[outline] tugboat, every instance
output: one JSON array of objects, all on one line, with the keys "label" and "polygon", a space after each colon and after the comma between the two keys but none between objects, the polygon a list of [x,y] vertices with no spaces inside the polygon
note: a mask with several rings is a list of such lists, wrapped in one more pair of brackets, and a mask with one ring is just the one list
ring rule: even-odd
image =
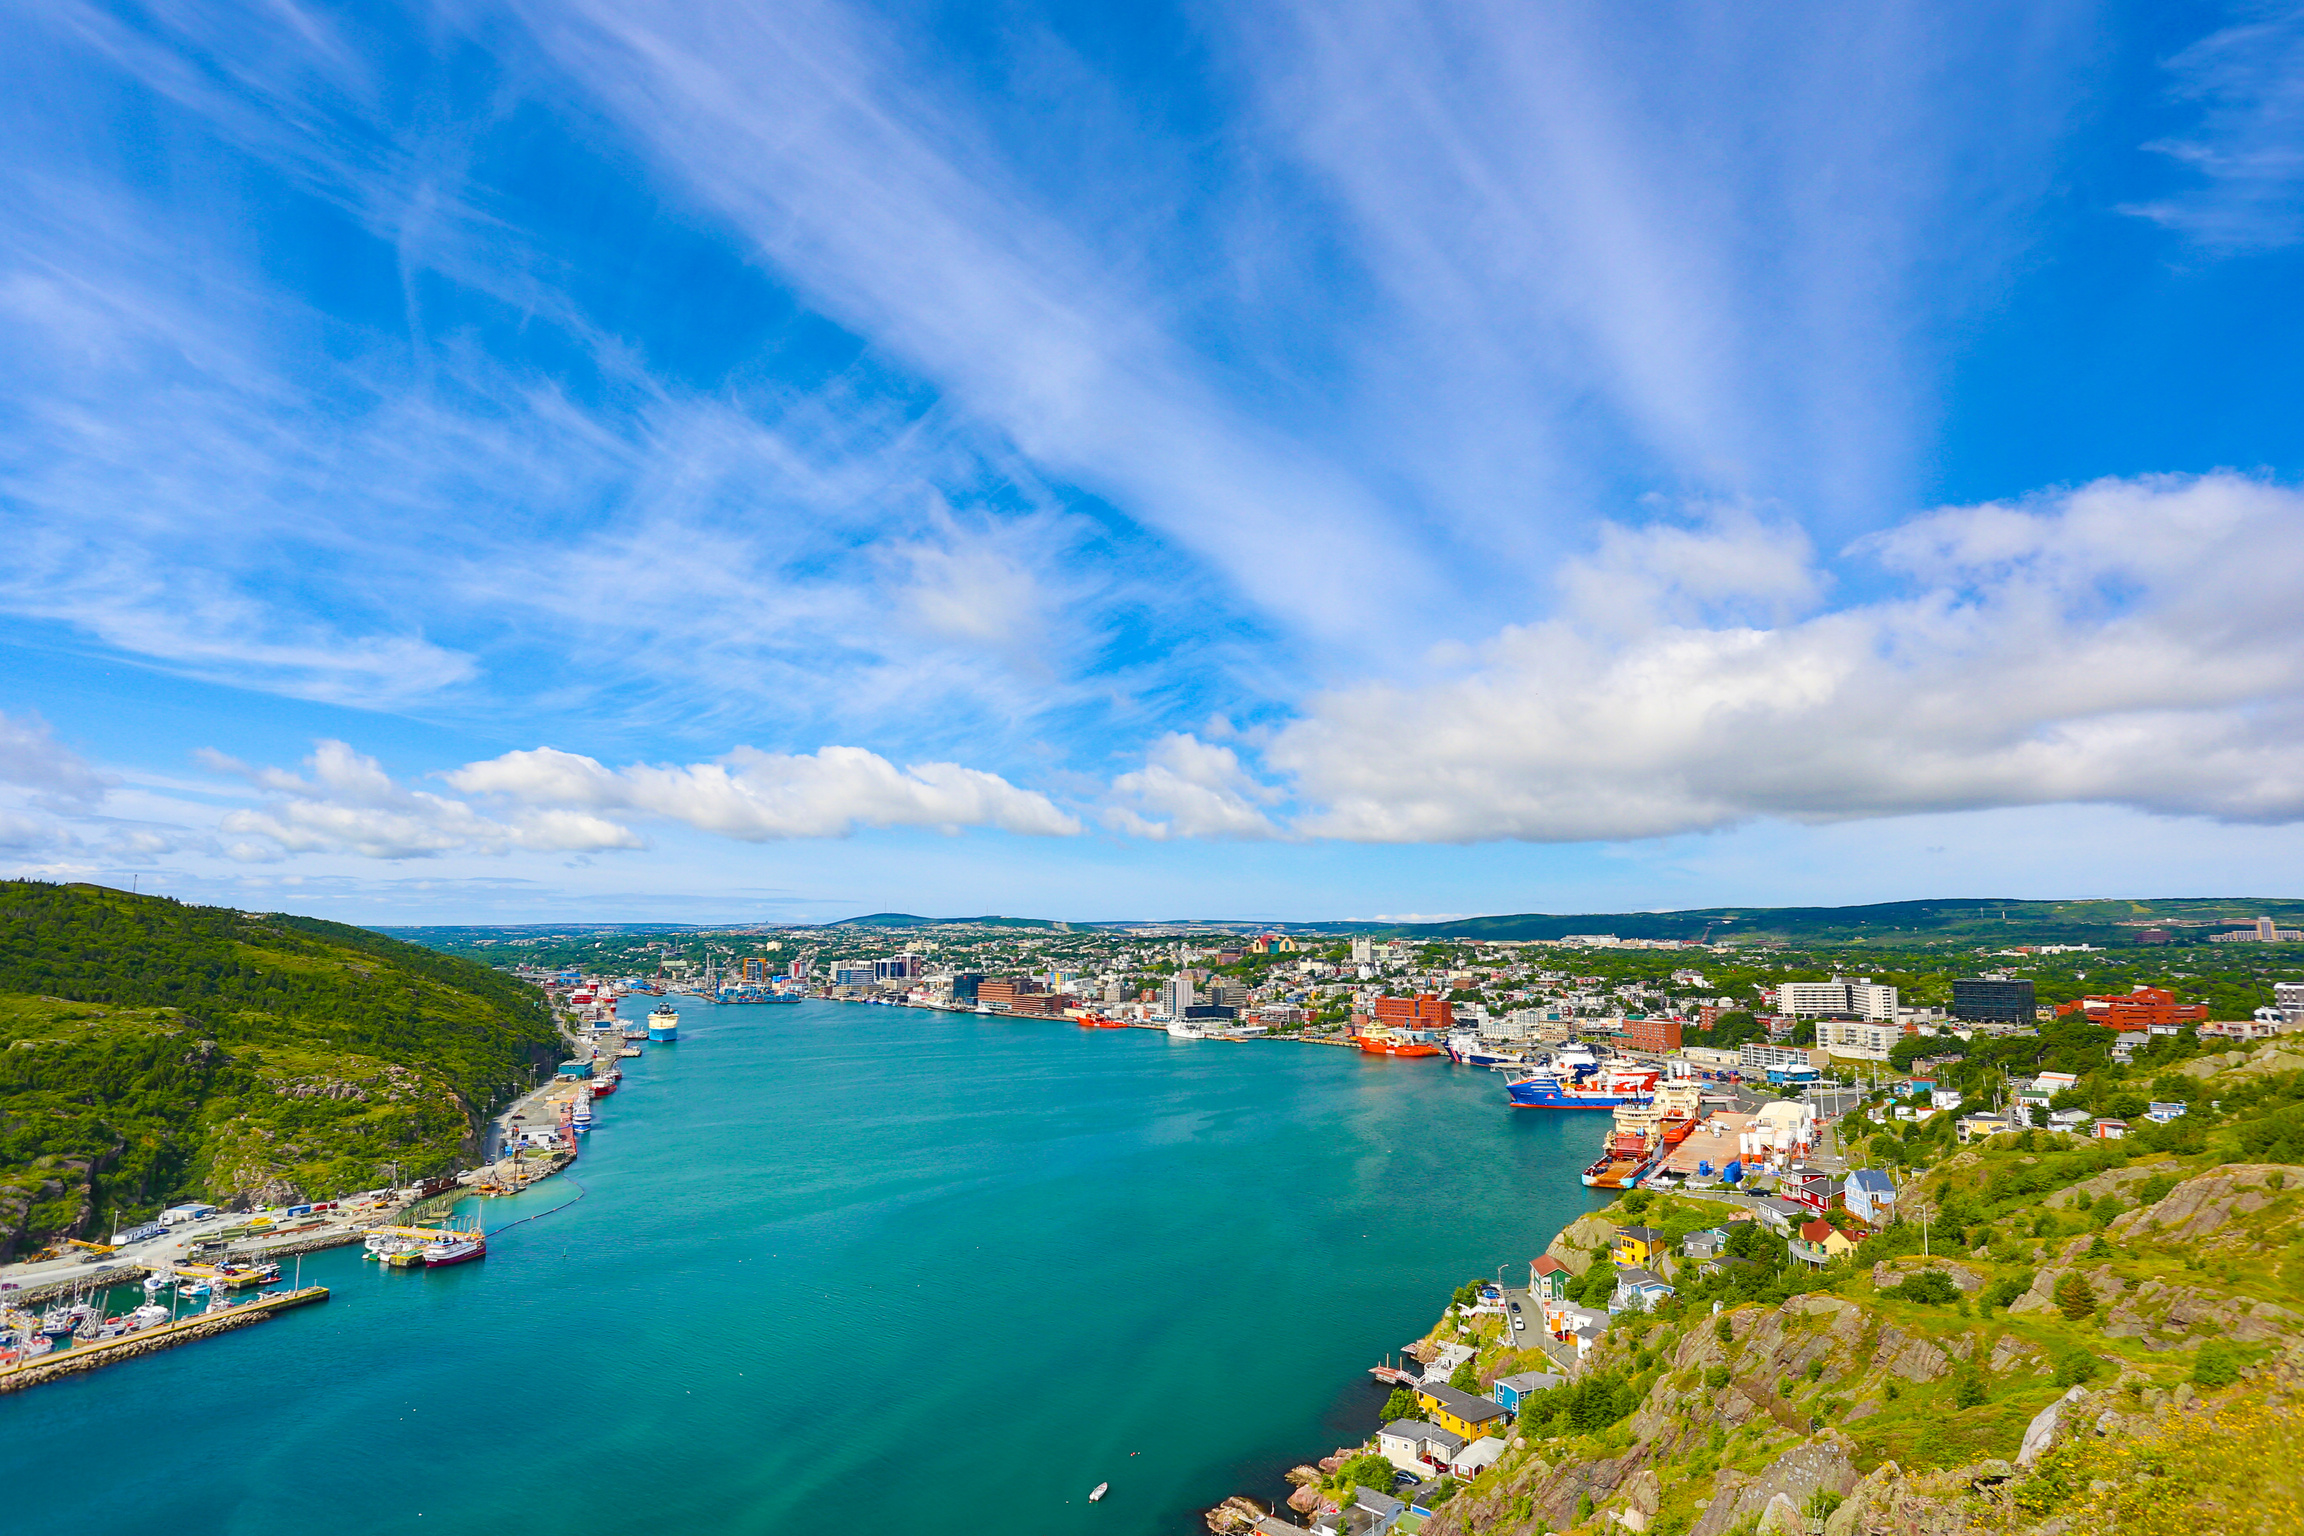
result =
[{"label": "tugboat", "polygon": [[669,1004],[662,1004],[648,1015],[648,1039],[653,1043],[670,1043],[677,1040],[679,1015]]}]

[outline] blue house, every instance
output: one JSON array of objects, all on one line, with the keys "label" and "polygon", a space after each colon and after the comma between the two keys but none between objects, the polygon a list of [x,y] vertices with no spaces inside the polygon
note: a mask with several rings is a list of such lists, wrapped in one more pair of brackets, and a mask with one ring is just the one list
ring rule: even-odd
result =
[{"label": "blue house", "polygon": [[1895,1186],[1889,1176],[1880,1170],[1860,1169],[1848,1174],[1843,1191],[1843,1203],[1848,1212],[1869,1227],[1877,1228],[1885,1225],[1894,1213],[1896,1202]]},{"label": "blue house", "polygon": [[1493,1394],[1496,1402],[1514,1415],[1519,1413],[1522,1400],[1530,1395],[1566,1385],[1566,1377],[1557,1374],[1540,1372],[1526,1372],[1498,1378],[1493,1385]]}]

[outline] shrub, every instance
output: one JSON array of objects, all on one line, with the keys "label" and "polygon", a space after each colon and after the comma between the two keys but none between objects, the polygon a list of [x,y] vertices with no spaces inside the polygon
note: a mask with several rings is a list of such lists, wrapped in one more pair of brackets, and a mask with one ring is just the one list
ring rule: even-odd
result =
[{"label": "shrub", "polygon": [[1339,1469],[1339,1475],[1347,1486],[1364,1487],[1389,1494],[1394,1487],[1393,1476],[1395,1469],[1390,1461],[1382,1455],[1372,1453],[1347,1460]]},{"label": "shrub", "polygon": [[1474,1361],[1468,1359],[1460,1363],[1451,1375],[1448,1384],[1456,1390],[1477,1395],[1481,1390],[1478,1375]]},{"label": "shrub", "polygon": [[1819,1358],[1810,1361],[1803,1372],[1807,1380],[1811,1382],[1821,1381],[1825,1369],[1823,1361]]},{"label": "shrub", "polygon": [[2220,1340],[2210,1339],[2202,1343],[2196,1356],[2192,1378],[2196,1385],[2213,1389],[2228,1386],[2238,1379],[2240,1362],[2229,1346]]},{"label": "shrub", "polygon": [[1716,1338],[1724,1344],[1734,1342],[1734,1335],[1731,1320],[1731,1314],[1723,1313],[1716,1319],[1714,1330]]},{"label": "shrub", "polygon": [[1405,1419],[1412,1420],[1420,1417],[1420,1409],[1413,1391],[1405,1387],[1396,1387],[1388,1398],[1383,1411],[1383,1421],[1389,1423]]},{"label": "shrub", "polygon": [[1954,1398],[1956,1405],[1962,1409],[1983,1405],[1988,1399],[1988,1387],[1982,1370],[1971,1368],[1960,1373],[1956,1383]]},{"label": "shrub", "polygon": [[2054,1301],[2062,1315],[2068,1320],[2077,1322],[2090,1317],[2096,1310],[2097,1302],[2092,1289],[2081,1275],[2075,1272],[2067,1275],[2055,1288]]},{"label": "shrub", "polygon": [[1960,1296],[1959,1288],[1947,1272],[1932,1268],[1910,1273],[1894,1291],[1895,1295],[1904,1300],[1933,1305],[1942,1305],[1958,1300]]},{"label": "shrub", "polygon": [[2105,1363],[2099,1356],[2084,1350],[2074,1349],[2061,1354],[2056,1361],[2054,1381],[2059,1388],[2067,1388],[2096,1379],[2104,1371]]},{"label": "shrub", "polygon": [[1716,1391],[1724,1388],[1730,1383],[1732,1372],[1724,1365],[1707,1367],[1703,1374],[1703,1382],[1706,1387]]}]

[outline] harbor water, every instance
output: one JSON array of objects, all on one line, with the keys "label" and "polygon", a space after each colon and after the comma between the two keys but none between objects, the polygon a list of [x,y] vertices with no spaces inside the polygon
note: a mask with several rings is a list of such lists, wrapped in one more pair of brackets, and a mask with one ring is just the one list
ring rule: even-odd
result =
[{"label": "harbor water", "polygon": [[832,1528],[1182,1536],[1225,1494],[1286,1492],[1279,1472],[1371,1429],[1382,1398],[1366,1367],[1427,1329],[1455,1284],[1526,1263],[1593,1199],[1578,1183],[1599,1117],[1509,1110],[1495,1073],[1314,1046],[1172,1040],[1164,1034],[841,1004],[714,1008],[680,998],[680,1040],[628,1061],[573,1174],[478,1208],[489,1228],[584,1197],[492,1240],[486,1261],[427,1273],[363,1264],[356,1246],[304,1258],[302,1281],[332,1286],[334,1299],[249,1329],[0,1400],[0,1452],[17,1529],[146,1533],[411,1532],[425,1536],[642,1529],[753,1533]]}]

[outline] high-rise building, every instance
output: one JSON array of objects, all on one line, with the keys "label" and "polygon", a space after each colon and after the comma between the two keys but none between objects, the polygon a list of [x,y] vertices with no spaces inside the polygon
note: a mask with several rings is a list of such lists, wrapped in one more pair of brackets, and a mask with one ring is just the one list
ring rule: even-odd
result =
[{"label": "high-rise building", "polygon": [[979,989],[986,979],[982,973],[965,972],[955,974],[952,983],[954,1002],[974,1004],[980,1001]]},{"label": "high-rise building", "polygon": [[1161,989],[1161,1008],[1172,1018],[1182,1019],[1187,1016],[1186,1011],[1199,1002],[1189,974],[1179,973],[1170,978]]},{"label": "high-rise building", "polygon": [[1952,1018],[1969,1022],[2030,1023],[2034,1021],[2037,1008],[2034,982],[2028,979],[1973,979],[1955,979],[1950,1013]]}]

